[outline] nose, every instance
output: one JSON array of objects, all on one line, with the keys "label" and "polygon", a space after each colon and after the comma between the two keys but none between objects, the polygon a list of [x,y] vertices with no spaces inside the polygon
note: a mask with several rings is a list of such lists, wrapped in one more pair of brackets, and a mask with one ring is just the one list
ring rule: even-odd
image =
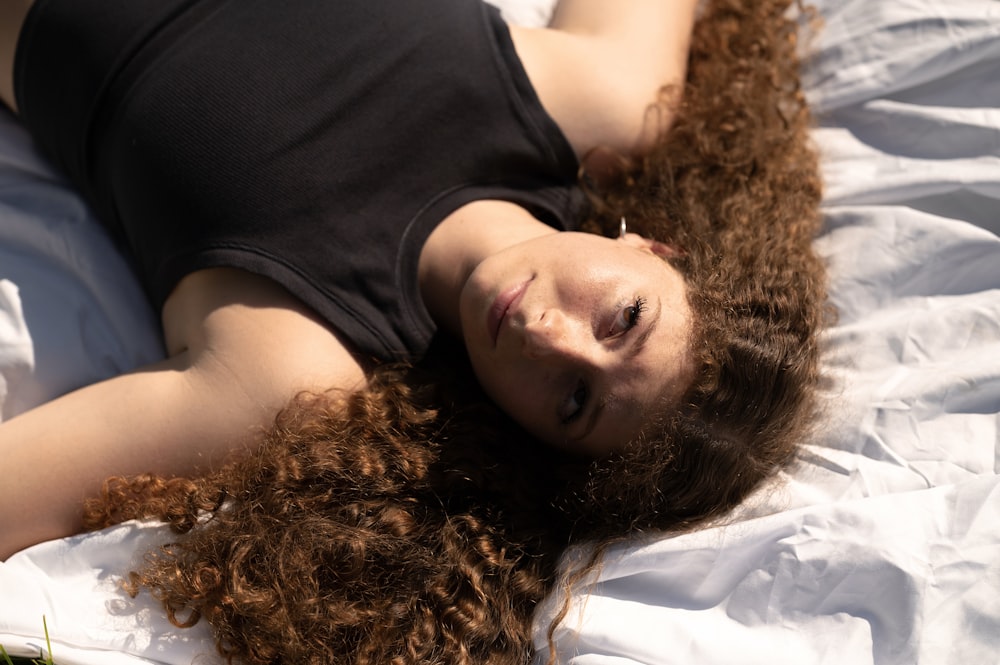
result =
[{"label": "nose", "polygon": [[545,360],[562,359],[589,362],[591,354],[586,332],[582,323],[575,320],[559,310],[553,309],[545,311],[538,319],[525,323],[523,352],[526,357],[533,360]]}]

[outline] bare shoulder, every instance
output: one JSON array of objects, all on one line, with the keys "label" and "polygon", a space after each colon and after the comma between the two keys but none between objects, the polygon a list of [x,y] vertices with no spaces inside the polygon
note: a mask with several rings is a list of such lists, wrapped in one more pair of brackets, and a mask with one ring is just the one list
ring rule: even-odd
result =
[{"label": "bare shoulder", "polygon": [[334,333],[293,297],[271,281],[231,269],[196,272],[180,284],[163,311],[171,355],[165,361],[79,389],[0,424],[0,443],[9,472],[0,487],[0,559],[25,546],[51,538],[68,535],[81,529],[81,499],[98,492],[103,479],[113,475],[132,475],[151,471],[163,475],[191,475],[211,470],[257,443],[260,432],[272,423],[276,414],[300,391],[361,388],[365,373]]},{"label": "bare shoulder", "polygon": [[220,381],[238,382],[254,401],[282,405],[301,390],[352,389],[361,388],[365,380],[364,370],[337,333],[308,307],[272,280],[235,269],[220,268],[193,273],[182,280],[164,306],[162,314],[165,339],[169,354],[188,353],[192,366],[203,372],[215,372]]},{"label": "bare shoulder", "polygon": [[671,119],[669,105],[664,105],[661,93],[666,86],[680,86],[684,78],[697,1],[634,0],[628,3],[612,3],[605,0],[561,0],[549,28],[539,29],[511,26],[512,38],[523,65],[545,108],[560,126],[578,155],[582,157],[595,148],[607,148],[630,154],[640,153],[651,145],[660,133],[668,129]]}]

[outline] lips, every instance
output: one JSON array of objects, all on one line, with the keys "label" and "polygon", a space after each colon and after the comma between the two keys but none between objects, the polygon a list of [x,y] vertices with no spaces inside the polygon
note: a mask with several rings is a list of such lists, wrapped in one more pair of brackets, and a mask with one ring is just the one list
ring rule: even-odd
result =
[{"label": "lips", "polygon": [[527,280],[499,293],[489,309],[487,317],[487,329],[493,343],[494,347],[496,346],[500,328],[511,309],[516,306],[525,292],[528,284],[532,280]]}]

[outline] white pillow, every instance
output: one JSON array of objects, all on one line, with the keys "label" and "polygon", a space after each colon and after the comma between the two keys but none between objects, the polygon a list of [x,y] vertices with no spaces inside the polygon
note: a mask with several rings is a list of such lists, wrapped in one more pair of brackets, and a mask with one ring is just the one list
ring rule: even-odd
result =
[{"label": "white pillow", "polygon": [[156,318],[127,263],[80,198],[37,152],[32,140],[11,114],[0,110],[0,419],[6,419],[79,386],[106,378],[163,357]]}]

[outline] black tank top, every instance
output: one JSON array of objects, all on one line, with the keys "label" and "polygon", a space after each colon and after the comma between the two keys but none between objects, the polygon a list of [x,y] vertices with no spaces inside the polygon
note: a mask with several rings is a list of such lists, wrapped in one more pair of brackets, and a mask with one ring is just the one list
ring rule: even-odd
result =
[{"label": "black tank top", "polygon": [[16,87],[23,118],[40,143],[83,191],[103,221],[126,245],[154,305],[159,307],[184,275],[208,267],[236,267],[271,277],[310,306],[350,340],[359,355],[381,359],[414,358],[424,352],[436,328],[421,301],[416,276],[419,251],[436,224],[461,205],[479,199],[513,200],[558,229],[573,228],[582,203],[575,184],[578,163],[564,136],[542,108],[517,57],[506,26],[494,8],[474,0],[36,0],[18,46]]}]

